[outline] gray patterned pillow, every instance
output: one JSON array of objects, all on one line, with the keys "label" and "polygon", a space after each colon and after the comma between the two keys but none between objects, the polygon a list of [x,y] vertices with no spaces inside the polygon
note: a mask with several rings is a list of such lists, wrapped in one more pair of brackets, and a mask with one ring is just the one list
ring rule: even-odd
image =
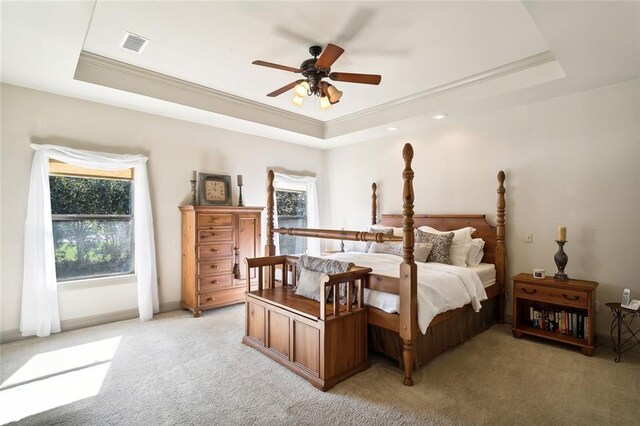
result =
[{"label": "gray patterned pillow", "polygon": [[435,234],[424,232],[420,230],[416,230],[416,243],[428,243],[432,245],[432,248],[427,259],[427,262],[433,262],[446,264],[450,264],[450,249],[454,235],[453,232],[442,234]]},{"label": "gray patterned pillow", "polygon": [[[393,235],[394,231],[393,228],[369,228],[368,232],[373,233],[381,233],[385,235]],[[370,249],[373,242],[367,242],[365,252],[368,253]]]},{"label": "gray patterned pillow", "polygon": [[[381,243],[373,242],[369,251],[369,253],[383,253],[392,254],[401,257],[404,255],[404,247],[402,242]],[[414,257],[416,262],[426,262],[432,247],[430,243],[416,243],[414,247]]]}]

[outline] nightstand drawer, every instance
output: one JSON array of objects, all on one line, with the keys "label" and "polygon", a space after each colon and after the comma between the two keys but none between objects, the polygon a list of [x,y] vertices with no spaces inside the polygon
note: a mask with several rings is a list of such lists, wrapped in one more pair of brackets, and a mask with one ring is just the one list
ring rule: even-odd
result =
[{"label": "nightstand drawer", "polygon": [[229,214],[199,214],[197,219],[199,228],[217,226],[233,226],[233,215]]},{"label": "nightstand drawer", "polygon": [[229,258],[230,259],[223,259],[211,261],[203,261],[198,263],[198,277],[205,277],[227,273],[231,273],[233,268],[233,260]]},{"label": "nightstand drawer", "polygon": [[233,228],[220,228],[222,229],[204,230],[198,230],[198,244],[202,244],[222,242],[233,242]]},{"label": "nightstand drawer", "polygon": [[200,260],[210,259],[214,258],[223,257],[229,257],[233,256],[233,243],[225,243],[223,244],[213,244],[204,246],[200,246],[197,248],[198,258]]},{"label": "nightstand drawer", "polygon": [[514,295],[519,298],[534,300],[545,302],[553,303],[566,306],[581,307],[587,308],[588,304],[588,296],[587,292],[572,290],[546,287],[544,286],[532,285],[521,283],[516,283]]}]

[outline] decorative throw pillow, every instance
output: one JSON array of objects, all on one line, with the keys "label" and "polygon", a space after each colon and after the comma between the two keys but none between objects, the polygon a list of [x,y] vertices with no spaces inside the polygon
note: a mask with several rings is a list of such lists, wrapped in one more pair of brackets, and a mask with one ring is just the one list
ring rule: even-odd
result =
[{"label": "decorative throw pillow", "polygon": [[424,232],[417,228],[416,233],[416,243],[428,243],[432,245],[432,247],[427,259],[427,262],[433,262],[446,264],[450,264],[450,250],[454,234],[454,232],[439,234]]},{"label": "decorative throw pillow", "polygon": [[324,273],[314,271],[304,268],[299,268],[300,272],[300,276],[297,282],[297,287],[294,294],[314,300],[320,301],[320,289],[323,282]]},{"label": "decorative throw pillow", "polygon": [[472,238],[471,236],[476,229],[472,227],[467,227],[451,231],[443,232],[428,226],[423,226],[418,229],[424,232],[435,234],[444,234],[452,231],[454,234],[453,240],[450,249],[450,263],[456,266],[467,267],[467,256],[472,243]]},{"label": "decorative throw pillow", "polygon": [[484,254],[483,247],[484,249],[485,241],[481,238],[474,238],[472,241],[471,246],[468,253],[466,262],[468,266],[475,266],[479,265],[481,261]]},{"label": "decorative throw pillow", "polygon": [[401,227],[390,227],[379,224],[375,224],[370,227],[370,229],[392,229],[393,231],[393,235],[396,236],[403,236],[403,228]]},{"label": "decorative throw pillow", "polygon": [[[381,243],[373,242],[369,251],[369,253],[384,253],[391,254],[402,257],[404,255],[403,244],[402,242]],[[425,243],[418,243],[414,245],[414,255],[415,261],[425,263],[432,248],[431,244]]]},{"label": "decorative throw pillow", "polygon": [[[381,233],[385,235],[394,235],[394,228],[388,228],[380,227],[379,225],[375,225],[370,228],[369,228],[368,232],[375,233]],[[371,245],[374,242],[367,242],[365,252],[369,252]]]}]

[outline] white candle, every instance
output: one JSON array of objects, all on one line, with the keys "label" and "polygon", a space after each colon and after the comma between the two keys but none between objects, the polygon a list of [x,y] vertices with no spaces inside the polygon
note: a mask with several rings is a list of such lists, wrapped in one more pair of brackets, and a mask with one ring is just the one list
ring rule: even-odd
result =
[{"label": "white candle", "polygon": [[192,173],[192,180],[195,180],[193,181],[197,180],[197,171],[194,170]]},{"label": "white candle", "polygon": [[243,176],[241,175],[237,175],[237,182],[238,186],[242,186],[243,184]]},{"label": "white candle", "polygon": [[558,234],[557,239],[560,241],[566,241],[566,227],[560,226],[558,226]]}]

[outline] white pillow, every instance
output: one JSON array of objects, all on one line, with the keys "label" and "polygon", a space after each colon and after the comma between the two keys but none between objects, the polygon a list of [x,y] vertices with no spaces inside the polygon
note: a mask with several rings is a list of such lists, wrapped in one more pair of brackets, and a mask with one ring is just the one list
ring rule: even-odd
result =
[{"label": "white pillow", "polygon": [[421,231],[436,234],[443,234],[453,232],[454,234],[450,250],[450,264],[457,266],[466,267],[467,255],[471,246],[472,240],[471,235],[476,229],[471,227],[467,227],[456,230],[448,231],[440,231],[428,226],[422,226],[418,228]]},{"label": "white pillow", "polygon": [[297,287],[295,293],[297,295],[308,298],[313,300],[320,301],[320,289],[324,282],[325,273],[313,271],[305,268],[300,268],[300,276],[297,282]]},{"label": "white pillow", "polygon": [[398,228],[394,227],[389,227],[378,224],[376,224],[369,227],[372,229],[393,229],[393,235],[396,236],[403,236],[403,228],[401,227]]},{"label": "white pillow", "polygon": [[483,247],[484,249],[485,241],[481,238],[473,238],[472,241],[471,246],[467,255],[466,262],[468,266],[475,266],[479,265],[481,261],[484,254]]}]

